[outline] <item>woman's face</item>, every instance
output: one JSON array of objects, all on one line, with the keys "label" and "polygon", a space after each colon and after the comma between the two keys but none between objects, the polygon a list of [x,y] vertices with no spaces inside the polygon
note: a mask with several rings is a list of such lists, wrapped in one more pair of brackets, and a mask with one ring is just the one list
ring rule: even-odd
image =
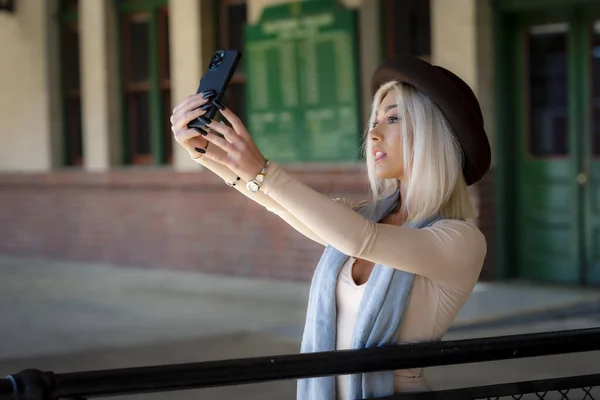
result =
[{"label": "woman's face", "polygon": [[403,159],[402,126],[397,107],[395,92],[391,91],[386,94],[378,108],[376,119],[369,132],[368,137],[371,143],[372,147],[371,151],[374,159],[376,173],[378,177],[386,179],[398,179],[405,182],[404,160]]}]

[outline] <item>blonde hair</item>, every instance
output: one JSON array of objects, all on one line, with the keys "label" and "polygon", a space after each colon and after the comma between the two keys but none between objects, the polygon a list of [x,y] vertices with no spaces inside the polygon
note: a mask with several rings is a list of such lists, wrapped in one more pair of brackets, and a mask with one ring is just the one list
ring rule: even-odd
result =
[{"label": "blonde hair", "polygon": [[376,112],[384,97],[391,92],[395,93],[402,132],[404,168],[408,180],[405,198],[401,199],[401,209],[407,216],[407,221],[414,221],[436,215],[451,219],[468,219],[477,217],[477,212],[469,195],[467,185],[462,173],[462,151],[452,129],[441,111],[431,99],[415,88],[395,81],[391,81],[381,86],[374,96],[369,124],[366,133],[363,147],[367,165],[367,169],[373,200],[377,201],[399,190],[398,179],[385,179],[377,177],[374,164],[374,158],[371,151],[372,144],[367,135],[376,119]]}]

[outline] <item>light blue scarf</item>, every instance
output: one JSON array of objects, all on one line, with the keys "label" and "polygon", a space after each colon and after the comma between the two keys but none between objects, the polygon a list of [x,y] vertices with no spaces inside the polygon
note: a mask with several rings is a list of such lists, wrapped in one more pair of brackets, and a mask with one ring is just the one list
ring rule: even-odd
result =
[{"label": "light blue scarf", "polygon": [[[397,344],[398,334],[409,299],[414,279],[414,274],[377,264],[374,268],[366,284],[353,334],[352,349],[378,347],[384,345]],[[339,272],[349,257],[331,246],[327,246],[318,264],[313,277],[310,290],[306,320],[301,348],[301,353],[332,351],[336,349],[336,285]],[[386,396],[394,393],[394,371],[350,375],[350,399]],[[336,396],[334,376],[323,377],[298,380],[297,400],[334,400]],[[398,203],[399,193],[397,192],[375,203],[370,203],[354,210],[372,221],[379,221],[393,210]],[[421,228],[429,226],[439,218],[430,218],[416,223],[406,223],[407,227]]]}]

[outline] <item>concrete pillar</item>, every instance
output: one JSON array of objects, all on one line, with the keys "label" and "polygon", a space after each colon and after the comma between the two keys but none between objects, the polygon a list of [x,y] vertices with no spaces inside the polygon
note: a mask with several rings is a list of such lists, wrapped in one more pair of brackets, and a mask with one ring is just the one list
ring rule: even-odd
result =
[{"label": "concrete pillar", "polygon": [[60,127],[56,128],[54,122],[58,118],[56,104],[59,98],[53,98],[51,91],[54,86],[56,68],[52,68],[51,64],[57,61],[51,41],[56,38],[56,3],[52,1],[21,0],[17,2],[15,13],[0,12],[0,48],[2,52],[0,64],[0,142],[0,171],[48,171],[60,158],[60,154],[55,154],[55,136],[60,134]]},{"label": "concrete pillar", "polygon": [[122,135],[120,125],[121,119],[119,107],[118,64],[119,57],[116,34],[117,30],[117,12],[112,1],[81,1],[80,6],[80,61],[81,69],[83,148],[85,164],[84,169],[92,171],[102,171],[121,164],[121,151]]},{"label": "concrete pillar", "polygon": [[[171,56],[170,62],[171,78],[171,96],[173,108],[188,96],[196,92],[201,77],[208,65],[210,59],[216,49],[214,45],[215,40],[214,33],[216,21],[215,17],[217,10],[213,10],[213,0],[169,0],[169,19],[174,22],[170,24],[169,40]],[[195,162],[191,160],[189,154],[180,146],[174,143],[173,150],[173,167],[177,170],[196,170],[201,167]]]},{"label": "concrete pillar", "polygon": [[368,122],[372,100],[370,89],[370,82],[371,76],[379,64],[382,58],[381,49],[381,37],[379,28],[382,22],[380,16],[380,0],[363,1],[358,7],[359,32],[359,49],[360,61],[362,113],[363,117],[364,125]]},{"label": "concrete pillar", "polygon": [[431,0],[432,52],[432,63],[442,66],[454,72],[469,84],[477,96],[481,106],[485,121],[486,130],[492,146],[494,146],[493,116],[493,12],[491,0]]}]

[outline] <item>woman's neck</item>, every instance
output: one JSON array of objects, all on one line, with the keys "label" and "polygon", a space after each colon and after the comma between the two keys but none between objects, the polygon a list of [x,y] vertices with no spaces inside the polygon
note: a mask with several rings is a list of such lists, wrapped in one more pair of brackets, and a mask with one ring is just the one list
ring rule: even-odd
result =
[{"label": "woman's neck", "polygon": [[407,187],[406,186],[402,181],[398,180],[399,189],[400,193],[398,204],[396,206],[391,212],[391,214],[397,214],[400,212],[402,205],[406,198]]},{"label": "woman's neck", "polygon": [[407,186],[403,181],[399,180],[398,181],[399,188],[400,194],[400,198],[402,199],[406,199],[407,196],[406,195],[408,188],[407,190]]}]

